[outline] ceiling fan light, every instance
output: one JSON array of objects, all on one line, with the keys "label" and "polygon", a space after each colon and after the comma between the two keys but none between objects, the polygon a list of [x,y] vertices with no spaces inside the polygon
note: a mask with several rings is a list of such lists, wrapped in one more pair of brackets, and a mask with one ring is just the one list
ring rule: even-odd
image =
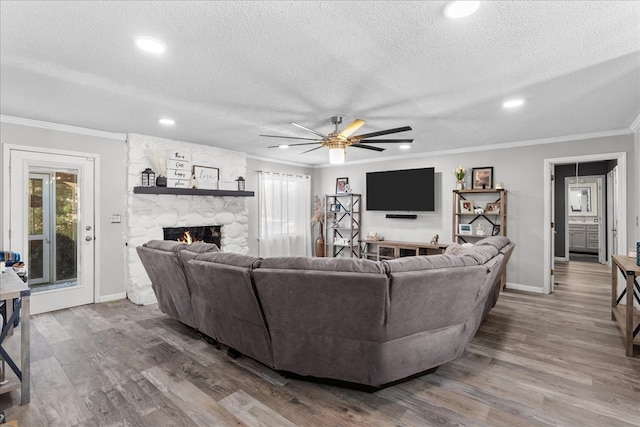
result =
[{"label": "ceiling fan light", "polygon": [[330,164],[342,164],[344,163],[345,155],[345,150],[342,148],[330,148],[329,151],[329,158]]},{"label": "ceiling fan light", "polygon": [[409,144],[402,144],[398,147],[403,150],[407,150],[411,148],[411,145]]},{"label": "ceiling fan light", "polygon": [[286,149],[289,148],[289,145],[285,144],[280,144],[279,143],[278,148],[282,149]]}]

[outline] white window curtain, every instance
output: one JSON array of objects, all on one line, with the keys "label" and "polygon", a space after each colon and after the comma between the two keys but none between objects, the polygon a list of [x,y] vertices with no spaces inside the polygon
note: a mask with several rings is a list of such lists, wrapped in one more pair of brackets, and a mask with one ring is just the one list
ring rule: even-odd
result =
[{"label": "white window curtain", "polygon": [[310,207],[311,203],[310,194],[310,177],[267,172],[259,172],[258,186],[259,190],[259,253],[260,257],[279,256],[311,256]]}]

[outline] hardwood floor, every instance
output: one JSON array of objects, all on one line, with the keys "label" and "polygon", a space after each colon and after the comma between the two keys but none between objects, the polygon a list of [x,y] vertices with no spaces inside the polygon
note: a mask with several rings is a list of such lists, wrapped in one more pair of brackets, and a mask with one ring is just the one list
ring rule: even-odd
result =
[{"label": "hardwood floor", "polygon": [[640,425],[640,350],[634,358],[625,357],[623,343],[610,314],[610,268],[595,263],[556,264],[558,285],[552,296],[505,291],[461,359],[442,366],[434,373],[371,394],[347,389],[287,379],[247,358],[231,359],[224,350],[216,349],[191,330],[161,313],[155,305],[140,307],[125,300],[75,308],[32,317],[32,394],[29,406],[19,406],[19,390],[0,396],[0,407],[4,409],[8,420],[18,420],[21,426],[340,426],[355,425],[378,426],[481,425],[498,426],[560,425],[567,426],[609,426]]}]

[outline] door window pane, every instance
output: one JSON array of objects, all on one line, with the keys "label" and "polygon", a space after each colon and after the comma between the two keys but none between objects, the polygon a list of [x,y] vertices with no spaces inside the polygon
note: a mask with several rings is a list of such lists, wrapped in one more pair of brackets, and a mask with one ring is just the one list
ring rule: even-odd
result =
[{"label": "door window pane", "polygon": [[77,264],[78,194],[77,175],[73,173],[65,173],[57,172],[55,175],[55,186],[56,202],[55,206],[56,234],[55,254],[56,262],[56,281],[63,281],[77,278]]}]

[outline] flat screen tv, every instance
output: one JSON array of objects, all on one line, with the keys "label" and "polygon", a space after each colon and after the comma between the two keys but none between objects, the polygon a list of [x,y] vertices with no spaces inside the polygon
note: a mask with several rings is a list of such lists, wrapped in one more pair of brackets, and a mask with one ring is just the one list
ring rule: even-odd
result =
[{"label": "flat screen tv", "polygon": [[366,173],[366,210],[371,211],[435,211],[434,184],[434,167],[428,168],[372,172]]}]

